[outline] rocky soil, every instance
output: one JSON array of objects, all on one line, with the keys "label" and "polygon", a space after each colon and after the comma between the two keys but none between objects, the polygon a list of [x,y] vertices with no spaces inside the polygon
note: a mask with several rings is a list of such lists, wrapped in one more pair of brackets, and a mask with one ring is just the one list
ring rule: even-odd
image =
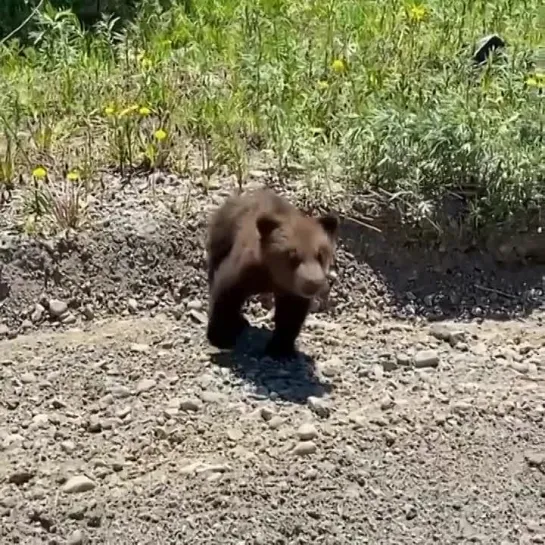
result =
[{"label": "rocky soil", "polygon": [[[545,543],[545,327],[542,316],[545,269],[539,266],[499,267],[485,254],[413,248],[363,228],[357,220],[345,219],[335,282],[329,297],[310,317],[300,340],[301,355],[297,361],[281,363],[260,357],[270,324],[265,301],[252,303],[247,310],[256,327],[246,333],[233,353],[215,352],[205,343],[206,297],[203,244],[207,214],[231,189],[224,187],[203,195],[186,180],[167,176],[138,180],[126,187],[112,177],[106,193],[90,205],[89,227],[72,237],[29,240],[12,227],[17,203],[0,211],[0,542],[27,544],[144,544],[153,543],[244,544],[408,544],[449,543],[522,544]],[[265,181],[263,173],[255,173],[256,184]],[[286,191],[297,201],[299,191]]]}]

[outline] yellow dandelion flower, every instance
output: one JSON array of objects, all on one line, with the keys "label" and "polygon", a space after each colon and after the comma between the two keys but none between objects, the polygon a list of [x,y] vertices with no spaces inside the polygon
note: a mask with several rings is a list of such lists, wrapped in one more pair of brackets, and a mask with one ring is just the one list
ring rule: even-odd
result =
[{"label": "yellow dandelion flower", "polygon": [[425,19],[428,13],[427,7],[423,4],[412,4],[409,9],[409,19],[414,22],[418,23]]},{"label": "yellow dandelion flower", "polygon": [[47,173],[46,169],[40,166],[38,166],[33,170],[32,175],[37,179],[43,179],[46,177]]},{"label": "yellow dandelion flower", "polygon": [[527,78],[526,83],[528,86],[533,87],[538,87],[538,82],[537,78],[536,78],[532,76],[532,77]]},{"label": "yellow dandelion flower", "polygon": [[147,116],[151,114],[151,109],[145,106],[141,106],[139,110],[139,114],[142,116]]},{"label": "yellow dandelion flower", "polygon": [[166,139],[167,135],[167,133],[162,129],[157,129],[154,134],[155,138],[159,141],[162,141]]},{"label": "yellow dandelion flower", "polygon": [[113,116],[115,112],[115,108],[112,106],[108,106],[104,109],[104,113],[108,116]]},{"label": "yellow dandelion flower", "polygon": [[345,62],[341,59],[336,59],[332,62],[331,66],[332,70],[337,73],[341,73],[345,71],[346,70],[346,66]]},{"label": "yellow dandelion flower", "polygon": [[321,81],[318,81],[317,85],[320,90],[324,90],[328,89],[329,85],[329,83],[328,82],[324,80],[319,80]]},{"label": "yellow dandelion flower", "polygon": [[76,170],[71,170],[67,175],[67,179],[70,181],[74,182],[79,180],[80,179],[80,175],[78,171]]}]

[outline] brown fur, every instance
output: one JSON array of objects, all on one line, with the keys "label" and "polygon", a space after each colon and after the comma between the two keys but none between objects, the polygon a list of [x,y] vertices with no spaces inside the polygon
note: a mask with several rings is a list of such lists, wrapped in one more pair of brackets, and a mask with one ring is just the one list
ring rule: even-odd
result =
[{"label": "brown fur", "polygon": [[338,218],[328,215],[317,218],[306,216],[285,199],[268,189],[260,189],[238,196],[230,197],[216,212],[211,219],[208,236],[208,273],[210,296],[210,309],[207,336],[210,343],[218,348],[231,348],[241,332],[248,324],[240,312],[244,303],[251,295],[262,293],[273,293],[275,297],[275,332],[266,350],[271,356],[291,356],[295,350],[295,342],[308,312],[312,298],[327,288],[327,274],[333,262],[338,228]]}]

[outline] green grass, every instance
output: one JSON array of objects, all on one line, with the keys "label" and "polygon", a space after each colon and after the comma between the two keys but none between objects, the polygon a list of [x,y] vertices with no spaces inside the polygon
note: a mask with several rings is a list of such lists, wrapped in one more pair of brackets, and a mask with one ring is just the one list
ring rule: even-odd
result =
[{"label": "green grass", "polygon": [[[545,179],[544,98],[545,66],[538,53],[545,45],[544,18],[539,19],[540,0],[444,1],[431,0],[417,6],[396,0],[201,0],[161,10],[153,1],[146,2],[135,20],[120,33],[106,20],[89,33],[83,32],[74,14],[47,10],[40,14],[30,47],[11,41],[0,46],[0,183],[9,187],[23,173],[29,180],[37,165],[46,168],[50,179],[61,179],[76,169],[84,191],[91,191],[101,168],[115,166],[126,174],[134,166],[188,170],[187,156],[198,153],[204,185],[216,171],[228,171],[243,185],[255,148],[271,149],[277,171],[286,173],[295,164],[314,185],[339,180],[351,190],[371,191],[404,204],[406,210],[433,219],[437,207],[448,194],[463,195],[468,202],[470,226],[473,230],[521,218],[529,208],[542,208]],[[504,54],[479,69],[470,63],[472,44],[490,31],[499,33],[509,44]],[[36,203],[40,178],[29,184],[30,203]]]}]

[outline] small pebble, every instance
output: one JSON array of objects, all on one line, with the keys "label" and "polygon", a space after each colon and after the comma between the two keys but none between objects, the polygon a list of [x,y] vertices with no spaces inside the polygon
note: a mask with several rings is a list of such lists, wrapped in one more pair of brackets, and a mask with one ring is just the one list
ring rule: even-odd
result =
[{"label": "small pebble", "polygon": [[36,381],[36,379],[35,375],[29,372],[22,375],[21,375],[20,379],[23,384],[30,384]]},{"label": "small pebble", "polygon": [[59,318],[68,310],[68,306],[65,302],[55,299],[51,299],[49,302],[49,312],[51,316],[55,318]]},{"label": "small pebble", "polygon": [[297,434],[301,441],[308,441],[317,437],[318,433],[314,425],[310,423],[304,423],[297,429]]},{"label": "small pebble", "polygon": [[438,366],[439,362],[439,358],[435,350],[423,350],[416,353],[414,360],[414,366],[417,368],[434,368]]},{"label": "small pebble", "polygon": [[393,399],[388,396],[386,396],[381,400],[380,404],[380,408],[385,411],[390,409],[394,407],[395,403]]},{"label": "small pebble", "polygon": [[113,397],[117,399],[121,399],[126,398],[131,396],[131,392],[129,388],[125,386],[120,385],[116,385],[111,388],[111,393]]},{"label": "small pebble", "polygon": [[524,455],[525,460],[530,467],[535,467],[539,469],[545,474],[545,452],[528,451]]},{"label": "small pebble", "polygon": [[92,415],[89,419],[87,429],[90,433],[99,433],[102,429],[102,425],[98,416],[96,415]]},{"label": "small pebble", "polygon": [[269,424],[269,428],[275,430],[279,428],[284,422],[283,418],[277,415],[278,416],[273,416],[268,423]]},{"label": "small pebble", "polygon": [[156,381],[152,379],[141,379],[143,380],[139,381],[136,387],[136,393],[139,394],[148,392],[156,386]]},{"label": "small pebble", "polygon": [[63,451],[69,454],[75,451],[76,447],[76,445],[73,441],[69,440],[68,440],[61,442],[61,447]]},{"label": "small pebble", "polygon": [[40,303],[36,304],[34,310],[31,315],[30,317],[31,321],[35,323],[40,322],[43,318],[45,311],[45,309]]},{"label": "small pebble", "polygon": [[63,324],[70,325],[76,323],[77,319],[75,315],[69,312],[67,312],[60,317],[60,319]]},{"label": "small pebble", "polygon": [[270,421],[275,415],[275,413],[271,408],[267,407],[262,407],[260,410],[260,414],[264,421]]},{"label": "small pebble", "polygon": [[87,321],[92,321],[95,317],[95,313],[91,305],[87,304],[81,309],[82,314]]},{"label": "small pebble", "polygon": [[66,544],[67,545],[83,545],[85,540],[84,536],[81,530],[77,530],[73,531],[67,539]]},{"label": "small pebble", "polygon": [[15,484],[19,486],[24,484],[31,480],[34,476],[35,472],[31,470],[18,470],[9,475],[8,482]]},{"label": "small pebble", "polygon": [[202,402],[198,399],[194,398],[196,399],[188,399],[180,400],[179,409],[183,411],[188,411],[195,412],[201,409],[202,406]]},{"label": "small pebble", "polygon": [[37,428],[42,428],[48,425],[49,421],[48,415],[44,414],[39,414],[35,416],[34,415],[32,422],[34,427]]},{"label": "small pebble", "polygon": [[198,311],[202,310],[203,306],[203,304],[201,301],[197,300],[193,300],[188,302],[187,307],[190,310]]},{"label": "small pebble", "polygon": [[399,366],[409,366],[411,363],[411,359],[409,355],[405,353],[400,353],[396,355],[396,361]]},{"label": "small pebble", "polygon": [[236,428],[232,428],[227,430],[227,436],[231,441],[236,442],[240,441],[242,439],[243,435],[242,431],[240,429]]},{"label": "small pebble", "polygon": [[80,493],[92,490],[96,487],[96,484],[90,479],[84,475],[79,475],[71,478],[63,485],[62,490],[66,493]]},{"label": "small pebble", "polygon": [[294,454],[301,456],[308,455],[315,453],[317,449],[317,447],[315,443],[311,441],[302,441],[295,446],[294,451],[293,449]]},{"label": "small pebble", "polygon": [[148,344],[140,343],[135,343],[131,345],[130,350],[131,352],[136,353],[144,353],[149,351],[150,347]]},{"label": "small pebble", "polygon": [[320,367],[321,372],[324,377],[332,378],[336,376],[341,368],[342,364],[342,360],[339,357],[335,356],[322,364]]},{"label": "small pebble", "polygon": [[511,367],[516,371],[519,373],[524,374],[528,374],[529,370],[529,367],[527,363],[515,361],[511,363]]},{"label": "small pebble", "polygon": [[307,403],[309,407],[314,413],[323,418],[327,418],[331,412],[329,407],[326,401],[320,398],[313,396],[309,396],[307,399]]}]

